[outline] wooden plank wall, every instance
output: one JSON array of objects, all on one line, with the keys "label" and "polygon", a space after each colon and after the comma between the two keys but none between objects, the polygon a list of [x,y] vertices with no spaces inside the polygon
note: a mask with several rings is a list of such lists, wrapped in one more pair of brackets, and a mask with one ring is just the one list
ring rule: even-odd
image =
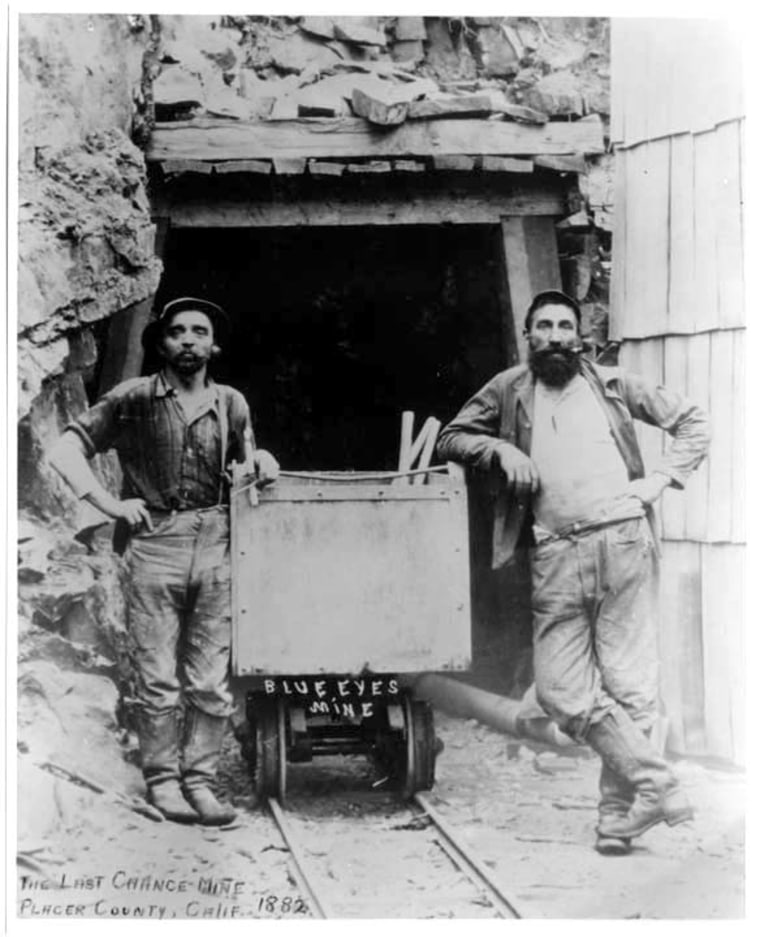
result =
[{"label": "wooden plank wall", "polygon": [[[622,341],[620,363],[687,395],[710,412],[712,437],[709,457],[691,478],[684,492],[665,491],[657,523],[662,537],[661,616],[661,694],[669,724],[668,745],[674,752],[715,756],[742,763],[744,756],[744,622],[745,478],[745,342],[743,240],[743,116],[741,66],[735,40],[727,24],[718,20],[613,20],[613,106],[611,134],[616,146],[616,220],[610,324],[611,337]],[[652,464],[669,443],[666,434],[645,426],[639,433],[645,462]]]}]

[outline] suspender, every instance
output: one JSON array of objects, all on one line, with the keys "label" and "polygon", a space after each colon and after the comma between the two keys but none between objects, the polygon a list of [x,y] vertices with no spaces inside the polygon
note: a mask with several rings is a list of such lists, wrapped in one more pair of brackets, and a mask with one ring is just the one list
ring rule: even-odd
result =
[{"label": "suspender", "polygon": [[224,401],[220,401],[219,411],[221,444],[219,489],[218,498],[218,504],[223,504],[224,486],[227,479],[226,468],[226,457],[228,444],[230,420],[228,411],[230,403],[230,396],[225,390],[223,391]]}]

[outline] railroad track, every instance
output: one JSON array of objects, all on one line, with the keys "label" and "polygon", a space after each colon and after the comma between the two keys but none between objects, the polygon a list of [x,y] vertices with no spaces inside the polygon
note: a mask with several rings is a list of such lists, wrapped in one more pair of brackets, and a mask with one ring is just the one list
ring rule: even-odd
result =
[{"label": "railroad track", "polygon": [[[494,877],[486,866],[465,844],[452,826],[433,805],[428,794],[417,793],[410,806],[393,818],[395,825],[383,829],[410,831],[414,837],[413,849],[399,855],[390,877],[387,869],[373,870],[371,860],[365,870],[366,874],[377,873],[384,890],[400,899],[394,888],[409,891],[412,905],[406,917],[470,917],[516,919],[523,917],[519,903]],[[309,831],[309,816],[284,811],[276,800],[269,799],[266,805],[289,852],[295,882],[313,918],[330,919],[367,915],[367,895],[351,889],[345,881],[357,872],[355,866],[372,854],[371,837],[380,835],[381,829],[367,830],[367,818],[362,818],[363,842],[348,858],[326,860],[336,851],[339,837],[323,830]],[[388,897],[378,902],[389,909],[392,898]],[[368,916],[395,916],[381,911]],[[328,836],[330,849],[324,849]]]}]

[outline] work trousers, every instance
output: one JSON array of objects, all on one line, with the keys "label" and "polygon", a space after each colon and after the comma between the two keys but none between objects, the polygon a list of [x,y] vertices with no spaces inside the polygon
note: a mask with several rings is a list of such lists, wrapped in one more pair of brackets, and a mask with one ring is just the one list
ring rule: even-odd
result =
[{"label": "work trousers", "polygon": [[643,731],[653,728],[657,713],[658,687],[658,664],[655,607],[657,560],[651,530],[645,517],[622,521],[597,530],[546,542],[534,548],[531,556],[534,666],[537,700],[565,733],[582,742],[590,725],[597,722],[620,704]]},{"label": "work trousers", "polygon": [[139,702],[147,714],[159,714],[178,708],[183,697],[189,704],[211,716],[228,716],[231,710],[232,697],[229,686],[231,631],[231,589],[228,509],[222,506],[212,508],[182,511],[156,516],[153,531],[143,530],[131,538],[129,549],[129,582],[127,590],[127,613]]}]

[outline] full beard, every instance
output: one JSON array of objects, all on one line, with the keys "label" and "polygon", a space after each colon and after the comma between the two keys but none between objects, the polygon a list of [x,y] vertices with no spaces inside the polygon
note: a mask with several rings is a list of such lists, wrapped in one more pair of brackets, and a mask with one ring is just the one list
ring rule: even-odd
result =
[{"label": "full beard", "polygon": [[564,348],[549,348],[538,351],[530,350],[529,357],[529,365],[535,378],[552,387],[564,387],[580,370],[580,349]]}]

